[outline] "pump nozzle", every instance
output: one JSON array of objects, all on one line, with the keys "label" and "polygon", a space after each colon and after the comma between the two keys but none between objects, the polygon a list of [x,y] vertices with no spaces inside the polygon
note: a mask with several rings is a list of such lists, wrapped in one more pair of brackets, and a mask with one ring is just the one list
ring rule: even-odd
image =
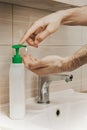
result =
[{"label": "pump nozzle", "polygon": [[19,53],[19,49],[23,47],[28,47],[26,45],[18,44],[14,45],[11,47],[14,48],[16,50],[16,54],[12,57],[12,63],[22,63],[22,58],[20,54]]}]

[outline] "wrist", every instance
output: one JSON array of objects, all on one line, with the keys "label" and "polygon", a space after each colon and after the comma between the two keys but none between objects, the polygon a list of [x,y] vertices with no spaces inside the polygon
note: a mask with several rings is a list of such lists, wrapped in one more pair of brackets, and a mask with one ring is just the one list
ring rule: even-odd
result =
[{"label": "wrist", "polygon": [[74,64],[74,57],[70,56],[71,57],[65,57],[63,60],[63,64],[62,68],[63,72],[73,71],[75,69]]},{"label": "wrist", "polygon": [[70,23],[72,21],[73,23],[73,18],[76,17],[77,14],[78,16],[79,8],[73,8],[71,9],[64,10],[58,11],[56,12],[57,16],[59,16],[61,19],[61,23],[62,25]]}]

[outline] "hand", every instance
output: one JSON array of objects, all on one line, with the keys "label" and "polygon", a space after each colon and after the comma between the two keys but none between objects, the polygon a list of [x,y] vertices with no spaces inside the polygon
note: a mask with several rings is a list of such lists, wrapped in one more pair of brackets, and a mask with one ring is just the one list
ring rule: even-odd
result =
[{"label": "hand", "polygon": [[40,19],[33,24],[30,29],[28,29],[22,38],[20,42],[20,43],[24,43],[26,40],[28,44],[35,47],[38,47],[38,44],[42,41],[47,37],[53,33],[57,31],[57,30],[60,26],[61,25],[62,17],[63,17],[61,11],[59,12],[53,13]]},{"label": "hand", "polygon": [[66,63],[67,65],[68,66],[67,58],[63,58],[58,56],[53,55],[51,56],[47,56],[41,59],[42,60],[33,57],[30,55],[25,55],[23,58],[25,66],[33,72],[39,75],[46,75],[56,73],[60,73],[66,71]]}]

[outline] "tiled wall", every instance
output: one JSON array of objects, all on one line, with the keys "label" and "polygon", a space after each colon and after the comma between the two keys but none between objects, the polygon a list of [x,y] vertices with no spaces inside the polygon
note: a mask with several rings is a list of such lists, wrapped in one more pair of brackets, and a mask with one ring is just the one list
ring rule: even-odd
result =
[{"label": "tiled wall", "polygon": [[[9,69],[12,55],[12,51],[11,46],[13,44],[18,43],[21,37],[29,26],[36,20],[50,13],[51,12],[47,12],[40,10],[29,8],[12,5],[0,3],[0,105],[8,102],[9,100]],[[40,57],[40,58],[47,55],[54,55],[67,56],[72,54],[82,46],[87,40],[87,28],[85,27],[75,27],[65,26],[61,26],[61,28],[56,33],[52,35],[42,43],[38,49],[37,49],[33,47],[28,47],[28,53],[31,54],[36,57]],[[87,72],[86,74],[87,68],[86,70],[87,65],[86,65],[82,67],[72,72],[72,73],[74,76],[74,77],[73,81],[69,83],[65,83],[64,81],[53,82],[50,87],[50,91],[57,91],[63,89],[73,88],[76,90],[80,91],[81,89],[86,90],[87,88],[87,82],[86,78],[87,76]],[[37,85],[37,76],[33,73],[28,70],[26,70],[26,98],[28,98],[33,97],[37,95],[38,86]]]}]

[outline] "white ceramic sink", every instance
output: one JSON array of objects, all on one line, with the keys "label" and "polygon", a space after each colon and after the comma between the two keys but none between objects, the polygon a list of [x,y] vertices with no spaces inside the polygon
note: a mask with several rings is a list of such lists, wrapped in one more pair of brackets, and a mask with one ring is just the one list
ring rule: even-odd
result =
[{"label": "white ceramic sink", "polygon": [[76,103],[67,103],[59,105],[49,108],[45,111],[40,114],[34,118],[33,118],[31,122],[34,124],[35,124],[42,127],[42,128],[46,128],[54,130],[87,130],[87,101],[80,101]]},{"label": "white ceramic sink", "polygon": [[32,101],[33,102],[28,102],[27,107],[27,113],[24,119],[22,120],[12,120],[8,117],[6,112],[5,112],[3,108],[3,113],[0,114],[0,125],[4,127],[10,128],[13,130],[20,130],[18,129],[25,130],[87,130],[87,94],[74,92],[73,90],[67,90],[63,91],[52,94],[51,98],[50,96],[51,103],[46,105],[44,104],[38,104]]},{"label": "white ceramic sink", "polygon": [[57,96],[56,94],[56,100],[54,95],[54,98],[50,100],[52,101],[49,107],[40,113],[39,114],[39,115],[33,118],[31,122],[37,125],[43,127],[41,128],[46,128],[54,130],[87,130],[87,94],[78,93],[71,90],[61,91]]}]

